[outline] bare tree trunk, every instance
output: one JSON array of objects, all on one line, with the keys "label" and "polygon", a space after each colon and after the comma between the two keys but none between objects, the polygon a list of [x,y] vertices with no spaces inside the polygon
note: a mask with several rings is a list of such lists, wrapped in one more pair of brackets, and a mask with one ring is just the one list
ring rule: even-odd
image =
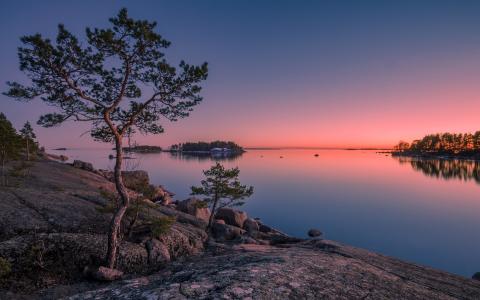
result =
[{"label": "bare tree trunk", "polygon": [[120,231],[121,222],[127,209],[129,205],[129,197],[125,187],[123,183],[121,171],[122,161],[123,156],[122,149],[122,136],[116,135],[115,139],[116,151],[116,161],[114,171],[114,176],[116,188],[118,193],[120,197],[120,204],[111,221],[109,234],[108,239],[108,243],[107,256],[106,260],[109,268],[114,268],[116,263],[116,256],[118,247],[119,229]]},{"label": "bare tree trunk", "polygon": [[6,186],[5,173],[5,157],[2,157],[2,185],[5,186]]},{"label": "bare tree trunk", "polygon": [[218,202],[218,197],[215,193],[214,202],[212,208],[211,214],[209,220],[207,228],[207,230],[208,232],[211,228],[215,214],[216,207]]},{"label": "bare tree trunk", "polygon": [[29,140],[27,137],[26,142],[26,156],[28,162],[29,160]]}]

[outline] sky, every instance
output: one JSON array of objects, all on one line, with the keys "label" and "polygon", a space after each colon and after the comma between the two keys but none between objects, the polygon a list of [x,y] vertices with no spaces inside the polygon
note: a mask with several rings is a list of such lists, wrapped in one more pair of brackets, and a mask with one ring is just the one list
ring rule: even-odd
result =
[{"label": "sky", "polygon": [[[209,77],[204,85],[203,102],[194,109],[189,118],[173,122],[163,121],[165,134],[153,136],[135,136],[137,143],[165,146],[186,141],[232,140],[246,147],[390,147],[401,139],[409,141],[429,133],[446,132],[473,132],[480,129],[480,9],[480,1],[419,0],[415,1],[307,1],[264,0],[256,1],[93,1],[49,1],[2,0],[0,4],[0,91],[6,91],[6,81],[26,79],[18,67],[17,51],[20,36],[38,33],[53,38],[60,22],[83,40],[85,27],[108,27],[108,18],[114,16],[120,8],[127,7],[132,18],[152,20],[158,23],[157,31],[173,45],[166,51],[167,59],[176,64],[182,59],[195,64],[209,62]],[[47,129],[34,125],[40,143],[48,147],[110,147],[104,144],[94,142],[86,132],[89,127],[83,123],[70,122],[59,127]],[[22,104],[0,94],[0,109],[19,129],[26,120],[34,124],[40,115],[54,110],[39,100]]]}]

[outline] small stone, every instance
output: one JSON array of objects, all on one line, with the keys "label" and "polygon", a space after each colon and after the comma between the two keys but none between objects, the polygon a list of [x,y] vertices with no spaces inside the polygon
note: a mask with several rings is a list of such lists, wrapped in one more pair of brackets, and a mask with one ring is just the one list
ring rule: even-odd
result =
[{"label": "small stone", "polygon": [[308,232],[308,236],[313,237],[311,238],[319,237],[323,234],[322,233],[320,230],[316,229],[310,229]]}]

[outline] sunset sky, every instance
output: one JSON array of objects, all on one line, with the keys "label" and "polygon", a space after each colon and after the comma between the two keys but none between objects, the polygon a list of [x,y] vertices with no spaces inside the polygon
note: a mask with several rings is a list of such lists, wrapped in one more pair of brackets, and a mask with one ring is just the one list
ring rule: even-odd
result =
[{"label": "sunset sky", "polygon": [[[473,132],[480,129],[480,1],[184,1],[28,1],[17,0],[0,2],[0,89],[5,92],[7,80],[25,80],[18,68],[17,50],[20,36],[39,32],[53,39],[58,23],[64,23],[69,30],[84,38],[84,27],[105,27],[121,7],[128,7],[131,17],[157,21],[159,33],[173,43],[166,53],[170,61],[177,62],[181,59],[194,63],[209,62],[210,74],[203,92],[204,100],[192,113],[190,118],[173,123],[164,122],[166,133],[156,136],[136,136],[137,143],[167,146],[177,142],[221,139],[232,140],[246,147],[389,147],[401,139],[409,141],[429,133],[444,132]],[[108,147],[104,144],[94,143],[88,135],[82,135],[89,127],[85,124],[69,123],[57,128],[43,129],[35,125],[39,141],[47,147]],[[39,100],[25,105],[0,94],[0,108],[18,129],[28,119],[34,124],[40,115],[52,110]]]}]

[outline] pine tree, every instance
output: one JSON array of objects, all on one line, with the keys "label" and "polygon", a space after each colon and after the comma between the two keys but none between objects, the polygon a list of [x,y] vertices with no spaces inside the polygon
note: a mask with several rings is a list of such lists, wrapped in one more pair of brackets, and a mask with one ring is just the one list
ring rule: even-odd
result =
[{"label": "pine tree", "polygon": [[61,24],[58,27],[58,33],[54,42],[38,34],[22,37],[23,47],[19,48],[20,69],[30,78],[31,84],[26,86],[16,82],[7,82],[10,88],[6,95],[22,101],[39,98],[48,104],[57,108],[56,112],[41,116],[37,124],[47,127],[56,126],[68,120],[88,122],[92,125],[90,132],[94,140],[115,143],[116,157],[114,172],[115,185],[122,202],[113,215],[109,231],[106,264],[109,268],[114,268],[116,263],[119,231],[122,219],[131,202],[123,182],[121,172],[123,157],[122,148],[123,140],[128,132],[149,134],[159,134],[164,131],[160,123],[161,118],[172,121],[187,117],[194,107],[202,101],[200,83],[207,79],[208,69],[206,62],[198,67],[181,61],[177,69],[165,60],[164,50],[171,44],[155,31],[156,23],[143,20],[135,20],[129,17],[126,9],[122,9],[116,17],[110,19],[111,27],[104,29],[86,29],[86,41],[82,42]]},{"label": "pine tree", "polygon": [[35,132],[34,134],[33,129],[28,121],[24,124],[24,126],[20,131],[21,136],[23,139],[25,143],[26,149],[26,157],[27,161],[30,160],[30,147],[33,143],[34,145],[34,140],[36,137]]},{"label": "pine tree", "polygon": [[239,206],[244,204],[243,199],[250,197],[253,193],[253,186],[248,187],[241,184],[238,178],[240,172],[238,168],[226,169],[218,162],[208,170],[203,171],[206,179],[202,180],[200,187],[191,186],[191,195],[202,195],[206,197],[203,199],[211,208],[211,214],[207,228],[207,230],[210,229],[214,218],[218,210],[224,207]]},{"label": "pine tree", "polygon": [[21,145],[20,144],[20,138],[16,132],[15,128],[13,126],[3,113],[0,113],[0,157],[1,165],[2,185],[6,186],[5,166],[8,161],[18,158],[20,154]]}]

